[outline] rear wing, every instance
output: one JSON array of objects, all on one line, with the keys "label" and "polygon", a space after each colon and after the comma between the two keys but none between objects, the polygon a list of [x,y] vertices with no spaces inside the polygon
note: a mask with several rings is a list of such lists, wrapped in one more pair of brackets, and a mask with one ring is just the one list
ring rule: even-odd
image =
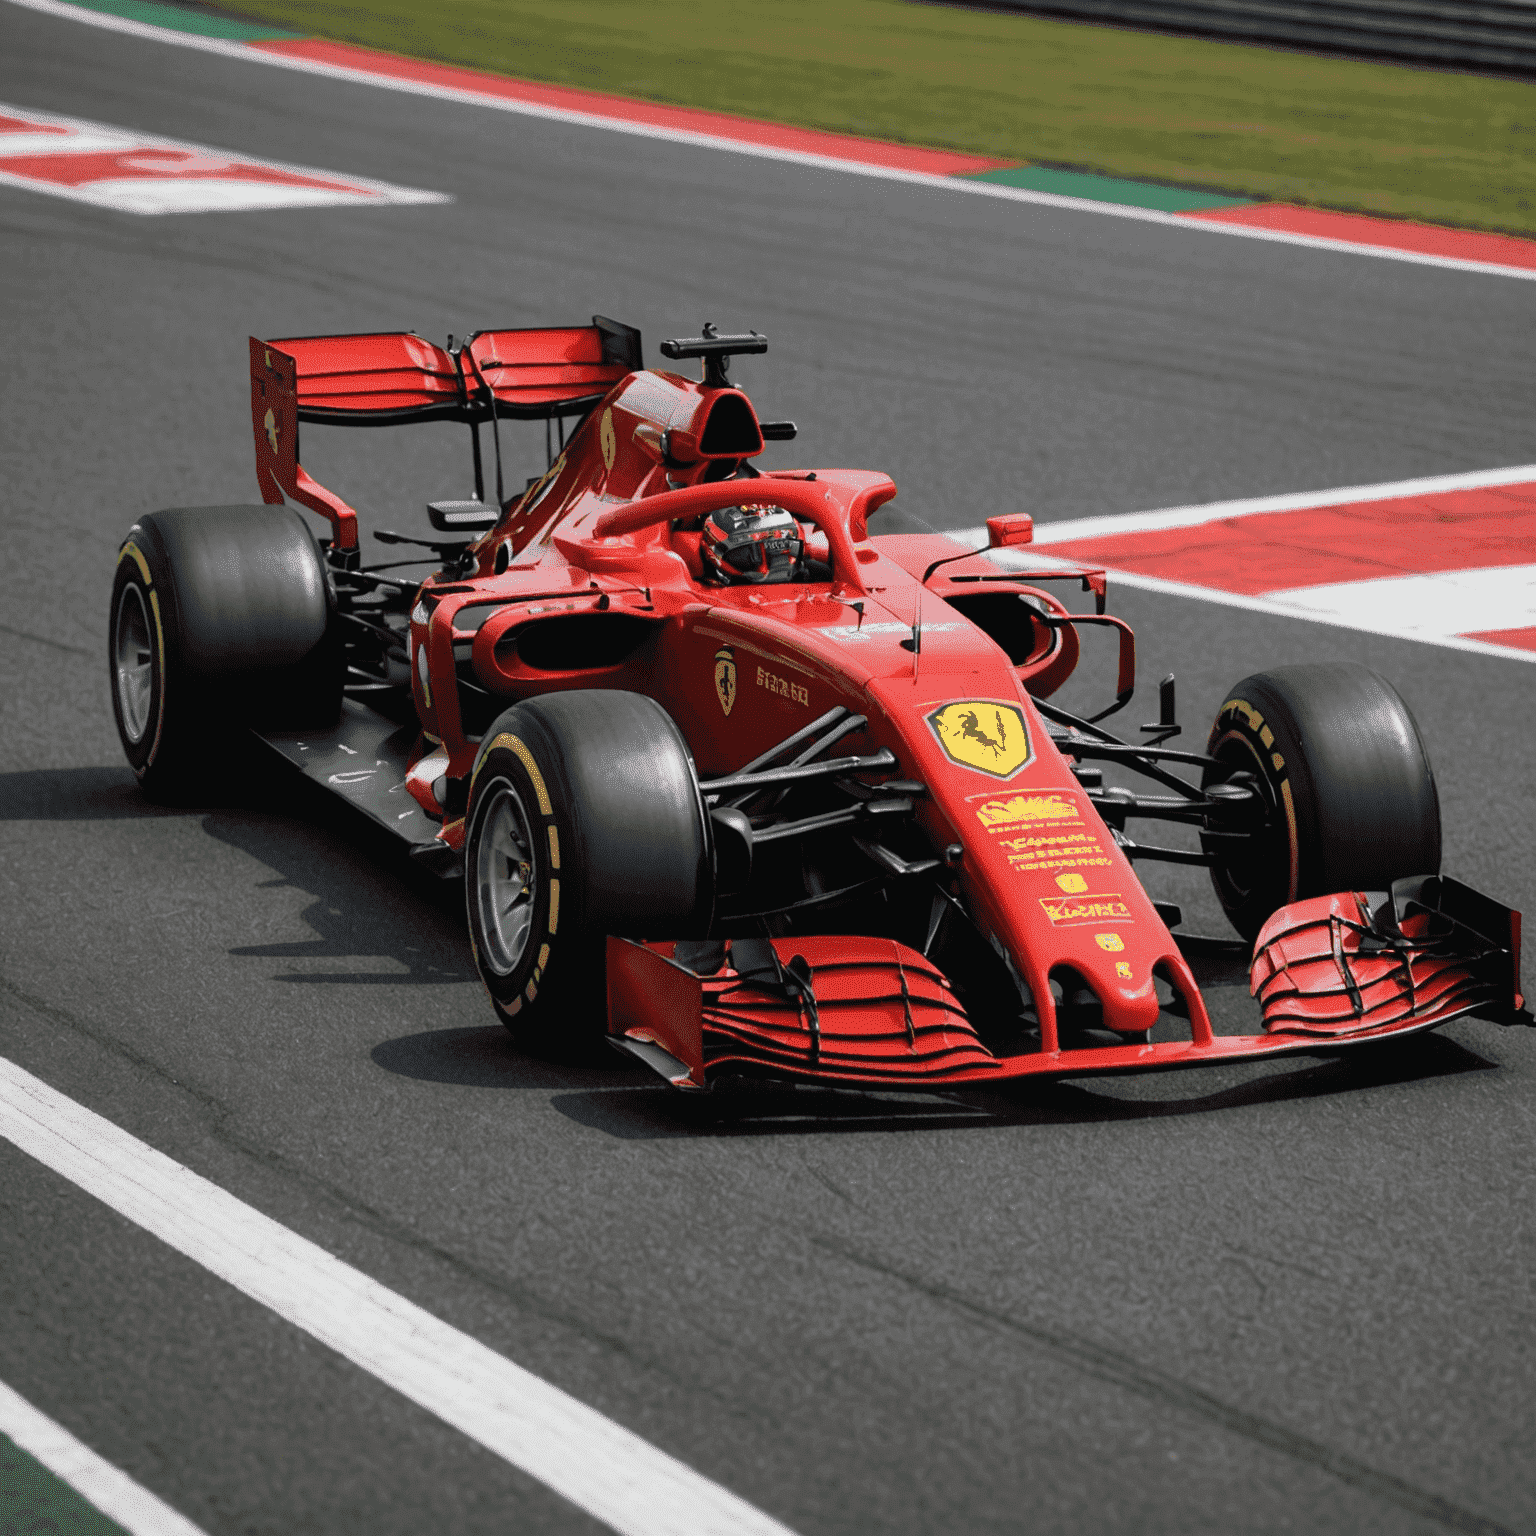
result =
[{"label": "rear wing", "polygon": [[585,413],[629,373],[642,369],[640,331],[595,315],[591,327],[532,330],[497,330],[477,332],[468,339],[458,355],[468,385],[468,403],[482,420],[493,415],[523,419],[545,419]]},{"label": "rear wing", "polygon": [[474,427],[484,420],[561,418],[587,413],[617,382],[643,366],[640,331],[596,315],[589,327],[478,331],[456,349],[444,349],[410,332],[250,340],[253,427],[258,479],[265,502],[293,499],[331,521],[336,548],[357,548],[356,512],[306,474],[299,462],[298,423],[352,426],[387,426],[438,420],[462,421]]}]

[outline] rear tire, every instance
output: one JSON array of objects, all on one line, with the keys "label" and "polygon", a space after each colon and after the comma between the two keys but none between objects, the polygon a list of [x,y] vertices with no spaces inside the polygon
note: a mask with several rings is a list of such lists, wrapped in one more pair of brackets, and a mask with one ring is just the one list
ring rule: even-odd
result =
[{"label": "rear tire", "polygon": [[1401,876],[1438,873],[1441,859],[1441,825],[1435,780],[1416,721],[1395,688],[1376,673],[1355,664],[1318,664],[1281,668],[1247,677],[1232,689],[1217,714],[1206,750],[1221,766],[1205,771],[1206,786],[1241,776],[1255,784],[1269,807],[1267,826],[1239,855],[1213,836],[1203,839],[1207,851],[1227,854],[1211,871],[1216,892],[1233,927],[1251,940],[1274,910],[1288,902],[1344,890],[1381,890]]},{"label": "rear tire", "polygon": [[265,505],[248,507],[176,508],[147,514],[133,525],[118,558],[109,617],[109,671],[115,720],[126,756],[146,792],[160,799],[182,799],[215,778],[227,778],[232,731],[245,724],[284,730],[333,726],[343,697],[344,657],[325,565],[310,529],[291,507]]},{"label": "rear tire", "polygon": [[[643,695],[608,690],[578,690],[533,698],[504,712],[485,735],[473,772],[467,816],[465,875],[468,924],[478,972],[502,1022],[517,1035],[555,1044],[597,1039],[604,1016],[605,942],[609,933],[638,938],[703,938],[712,918],[714,883],[709,828],[691,755],[676,725],[661,706]],[[585,1018],[599,1027],[582,1031],[576,1021]]]}]

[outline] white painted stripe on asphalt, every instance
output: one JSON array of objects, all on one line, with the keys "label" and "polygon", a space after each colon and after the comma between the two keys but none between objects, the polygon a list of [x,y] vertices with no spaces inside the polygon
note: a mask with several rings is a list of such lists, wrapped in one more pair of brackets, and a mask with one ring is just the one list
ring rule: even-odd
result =
[{"label": "white painted stripe on asphalt", "polygon": [[1374,625],[1392,625],[1400,633],[1435,639],[1473,631],[1482,632],[1520,629],[1536,626],[1536,564],[1475,569],[1463,569],[1311,586],[1267,592],[1266,599],[1310,617],[1348,620]]},{"label": "white painted stripe on asphalt", "polygon": [[0,1381],[0,1430],[103,1514],[134,1536],[205,1536],[198,1527],[90,1449],[53,1420],[39,1411],[7,1385]]},{"label": "white painted stripe on asphalt", "polygon": [[0,1135],[147,1231],[625,1536],[791,1536],[786,1527],[636,1435],[385,1287],[62,1094],[5,1058],[0,1058]]},{"label": "white painted stripe on asphalt", "polygon": [[[142,136],[101,126],[82,125],[66,136],[44,131],[31,133],[0,130],[0,152],[6,157],[41,155],[103,153],[131,150],[148,143]],[[17,110],[0,102],[0,115],[9,115]],[[34,121],[43,121],[46,114],[27,112],[26,117]]]},{"label": "white painted stripe on asphalt", "polygon": [[1466,272],[1536,281],[1536,270],[1488,262],[1430,255],[1369,244],[1184,217],[1159,211],[1035,191],[961,177],[903,170],[740,141],[732,138],[625,121],[606,116],[508,99],[479,92],[399,79],[380,74],[271,53],[239,43],[201,37],[80,8],[57,0],[4,0],[10,4],[87,25],[243,61],[568,124],[800,165],[817,169],[936,188],[990,198],[1162,225],[1189,233],[1243,238]]}]

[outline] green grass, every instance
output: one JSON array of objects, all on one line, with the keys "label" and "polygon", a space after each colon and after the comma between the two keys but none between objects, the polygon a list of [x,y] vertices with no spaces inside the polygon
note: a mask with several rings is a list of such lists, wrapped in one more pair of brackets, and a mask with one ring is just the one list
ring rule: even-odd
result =
[{"label": "green grass", "polygon": [[0,1531],[21,1536],[101,1536],[126,1536],[125,1530],[86,1501],[79,1493],[4,1434],[0,1434]]},{"label": "green grass", "polygon": [[643,0],[231,0],[228,10],[298,31],[508,74],[798,124],[1171,184],[1536,235],[1536,83],[1380,64],[898,0]]}]

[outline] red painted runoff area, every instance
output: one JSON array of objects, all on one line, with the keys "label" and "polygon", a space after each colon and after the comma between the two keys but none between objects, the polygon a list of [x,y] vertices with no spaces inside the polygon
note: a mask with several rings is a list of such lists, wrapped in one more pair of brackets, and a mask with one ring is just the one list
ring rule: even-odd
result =
[{"label": "red painted runoff area", "polygon": [[1190,212],[1180,215],[1191,219],[1382,247],[1419,254],[1536,270],[1536,241],[1514,237],[1281,203],[1263,203]]},{"label": "red painted runoff area", "polygon": [[50,155],[6,156],[0,151],[0,171],[36,182],[76,188],[106,181],[161,180],[169,177],[210,178],[292,187],[320,189],[352,194],[360,190],[349,182],[308,176],[236,157],[179,149],[153,147],[101,153],[65,153]]},{"label": "red painted runoff area", "polygon": [[1536,626],[1516,629],[1465,632],[1465,638],[1536,652]]},{"label": "red painted runoff area", "polygon": [[0,134],[28,132],[27,133],[61,136],[67,136],[71,130],[65,127],[37,122],[30,119],[0,114]]},{"label": "red painted runoff area", "polygon": [[1118,570],[1250,596],[1278,590],[1398,576],[1527,564],[1536,548],[1536,482],[1306,509],[1242,515],[1186,527],[1102,534],[1048,545],[1051,556],[1105,563]]},{"label": "red painted runoff area", "polygon": [[699,109],[669,106],[589,90],[517,80],[472,69],[429,62],[318,39],[259,41],[248,46],[263,52],[408,81],[435,88],[457,90],[628,123],[899,170],[948,175],[987,170],[1011,163],[994,157],[925,148],[738,117]]}]

